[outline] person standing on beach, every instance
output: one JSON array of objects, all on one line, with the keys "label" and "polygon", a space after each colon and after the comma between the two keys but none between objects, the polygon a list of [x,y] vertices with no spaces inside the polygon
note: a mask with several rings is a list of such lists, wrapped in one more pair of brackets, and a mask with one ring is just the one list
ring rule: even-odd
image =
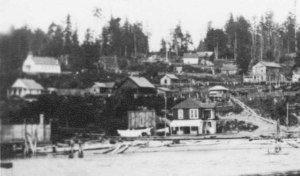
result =
[{"label": "person standing on beach", "polygon": [[70,141],[70,145],[71,149],[70,151],[69,158],[73,158],[74,156],[74,143],[75,143],[73,139],[73,137]]}]

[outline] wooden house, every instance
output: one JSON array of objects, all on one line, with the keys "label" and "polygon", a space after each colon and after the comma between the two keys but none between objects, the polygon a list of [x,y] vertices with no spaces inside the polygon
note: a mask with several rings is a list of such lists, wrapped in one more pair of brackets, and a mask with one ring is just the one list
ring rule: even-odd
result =
[{"label": "wooden house", "polygon": [[222,86],[218,86],[220,85],[216,86],[215,86],[208,89],[209,93],[209,98],[214,101],[218,101],[222,99],[227,97],[228,95],[229,89]]},{"label": "wooden house", "polygon": [[30,101],[34,99],[32,96],[35,96],[35,99],[40,95],[42,94],[44,90],[43,86],[38,83],[34,80],[30,79],[17,79],[13,84],[7,91],[7,96],[10,97],[19,97],[25,99],[30,95]]},{"label": "wooden house", "polygon": [[33,56],[30,52],[29,54],[23,63],[22,67],[22,71],[25,73],[32,74],[38,74],[42,73],[47,74],[61,74],[61,67],[59,62],[57,59],[50,57],[43,57]]},{"label": "wooden house", "polygon": [[175,83],[175,84],[179,82],[179,79],[176,75],[172,74],[165,74],[160,80],[160,85],[165,86],[170,86]]},{"label": "wooden house", "polygon": [[223,64],[221,68],[221,74],[228,75],[234,75],[238,73],[238,68],[236,64]]},{"label": "wooden house", "polygon": [[252,67],[252,71],[253,81],[256,82],[279,82],[280,80],[280,70],[281,66],[278,63],[272,62],[261,61]]},{"label": "wooden house", "polygon": [[132,76],[128,77],[124,80],[117,86],[116,87],[116,93],[119,94],[123,92],[128,92],[134,95],[134,97],[143,96],[149,96],[154,95],[156,94],[156,90],[155,86],[151,83],[144,77],[137,77]]},{"label": "wooden house", "polygon": [[215,134],[216,132],[216,117],[215,113],[216,105],[215,103],[203,103],[199,101],[191,99],[187,99],[182,102],[176,105],[172,108],[173,110],[173,116],[174,120],[172,121],[170,125],[171,129],[171,135],[189,135],[210,134]]},{"label": "wooden house", "polygon": [[95,82],[93,86],[90,88],[90,92],[92,95],[103,96],[110,96],[113,92],[115,84],[115,82]]},{"label": "wooden house", "polygon": [[199,58],[198,54],[194,53],[184,53],[183,58],[182,57],[183,64],[190,65],[195,65],[199,64]]}]

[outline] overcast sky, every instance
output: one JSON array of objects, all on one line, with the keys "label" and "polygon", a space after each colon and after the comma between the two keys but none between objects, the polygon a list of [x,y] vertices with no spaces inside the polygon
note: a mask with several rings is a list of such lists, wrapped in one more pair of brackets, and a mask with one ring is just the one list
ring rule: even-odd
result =
[{"label": "overcast sky", "polygon": [[[19,27],[25,25],[33,29],[40,28],[46,31],[52,21],[59,24],[65,24],[65,19],[68,13],[71,15],[71,19],[73,23],[73,28],[77,28],[81,39],[82,39],[87,28],[91,28],[97,36],[100,33],[102,26],[106,24],[111,15],[123,18],[122,23],[126,17],[132,22],[138,21],[143,23],[144,28],[150,35],[149,42],[150,46],[150,50],[158,50],[160,47],[160,39],[168,37],[172,29],[179,23],[181,24],[184,32],[187,31],[191,34],[195,46],[197,46],[200,39],[204,39],[208,21],[212,21],[212,26],[216,28],[224,27],[224,26],[231,12],[235,16],[242,15],[251,21],[255,15],[259,20],[261,15],[270,10],[274,11],[274,18],[276,22],[283,22],[286,18],[289,11],[294,11],[294,0],[0,0],[0,33],[9,31],[11,26]],[[96,6],[102,8],[104,17],[101,22],[93,16],[93,10]],[[300,1],[298,0],[297,5],[297,21],[299,27],[300,15]]]}]

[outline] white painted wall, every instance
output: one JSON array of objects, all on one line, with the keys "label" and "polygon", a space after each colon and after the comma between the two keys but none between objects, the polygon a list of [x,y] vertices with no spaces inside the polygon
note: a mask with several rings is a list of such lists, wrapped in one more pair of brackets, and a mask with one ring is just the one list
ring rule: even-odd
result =
[{"label": "white painted wall", "polygon": [[35,64],[33,60],[32,59],[33,56],[31,55],[29,55],[24,62],[22,67],[22,71],[25,73],[29,73],[33,74],[40,73],[59,74],[61,73],[61,69],[60,65],[39,65]]},{"label": "white painted wall", "polygon": [[171,85],[172,83],[171,79],[169,77],[165,76],[161,78],[160,83],[162,85]]},{"label": "white painted wall", "polygon": [[199,59],[197,58],[183,58],[183,62],[184,64],[193,65],[199,64]]}]

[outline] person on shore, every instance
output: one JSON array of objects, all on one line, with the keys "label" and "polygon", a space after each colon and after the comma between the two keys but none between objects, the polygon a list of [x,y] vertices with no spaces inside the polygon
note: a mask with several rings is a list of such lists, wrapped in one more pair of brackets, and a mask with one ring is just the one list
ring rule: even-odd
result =
[{"label": "person on shore", "polygon": [[75,141],[74,143],[73,137],[70,141],[70,149],[71,147],[70,151],[69,158],[74,158],[74,147]]},{"label": "person on shore", "polygon": [[84,154],[83,156],[82,142],[81,140],[78,141],[79,147],[78,156],[79,158],[83,158]]}]

